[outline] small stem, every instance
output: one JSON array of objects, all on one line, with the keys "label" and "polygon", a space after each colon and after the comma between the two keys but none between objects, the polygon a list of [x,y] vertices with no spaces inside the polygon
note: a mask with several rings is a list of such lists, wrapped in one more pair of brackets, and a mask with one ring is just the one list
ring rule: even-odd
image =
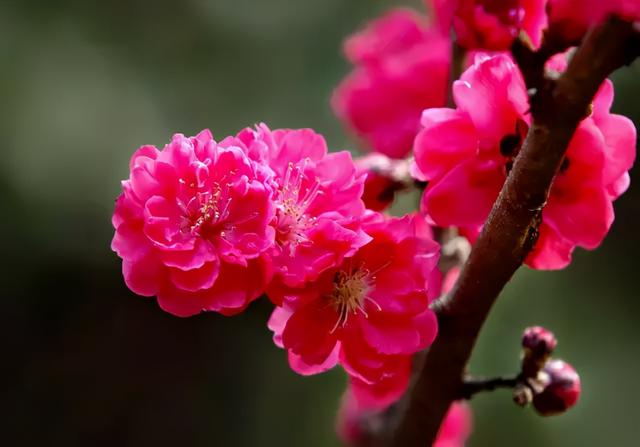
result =
[{"label": "small stem", "polygon": [[463,48],[454,40],[452,44],[451,55],[451,65],[449,79],[448,91],[447,106],[450,107],[455,107],[455,104],[453,96],[453,90],[452,86],[454,81],[458,80],[464,70],[464,65],[466,53],[465,49]]},{"label": "small stem", "polygon": [[514,377],[497,377],[488,379],[484,378],[467,378],[462,382],[461,398],[469,400],[477,393],[487,391],[493,391],[500,388],[507,389],[512,389],[522,382],[520,376]]},{"label": "small stem", "polygon": [[563,42],[556,39],[551,39],[549,34],[545,35],[545,39],[539,49],[535,50],[531,42],[526,33],[522,32],[518,38],[514,42],[511,48],[511,54],[518,65],[524,78],[526,86],[534,93],[546,83],[544,66],[546,61],[555,54],[562,53],[570,47]]}]

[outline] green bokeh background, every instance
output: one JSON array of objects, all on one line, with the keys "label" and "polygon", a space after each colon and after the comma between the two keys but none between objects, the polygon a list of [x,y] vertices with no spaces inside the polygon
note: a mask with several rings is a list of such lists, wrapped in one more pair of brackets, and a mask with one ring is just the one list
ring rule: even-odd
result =
[{"label": "green bokeh background", "polygon": [[[161,312],[152,300],[133,296],[122,283],[119,260],[110,250],[112,208],[131,153],[142,144],[164,145],[175,131],[191,135],[205,127],[222,137],[261,120],[273,127],[312,127],[325,134],[332,148],[356,148],[329,109],[330,92],[349,69],[339,52],[342,39],[365,21],[400,2],[373,0],[208,0],[158,1],[6,0],[0,3],[0,131],[2,135],[0,173],[3,305],[0,328],[7,376],[2,407],[5,445],[186,446],[336,446],[332,420],[345,378],[339,370],[307,379],[290,372],[283,352],[274,347],[265,324],[270,310],[267,302],[256,302],[245,314],[231,319],[212,314],[182,320]],[[578,251],[570,268],[553,274],[521,270],[498,302],[475,352],[471,371],[484,375],[511,373],[517,368],[519,336],[525,325],[542,324],[554,330],[560,340],[559,353],[577,367],[583,379],[583,397],[574,411],[557,418],[542,419],[529,410],[516,409],[506,391],[474,398],[475,427],[469,446],[635,446],[640,442],[638,319],[639,315],[640,192],[636,183],[616,204],[616,223],[602,247],[592,253]],[[616,73],[616,110],[640,121],[640,64]]]}]

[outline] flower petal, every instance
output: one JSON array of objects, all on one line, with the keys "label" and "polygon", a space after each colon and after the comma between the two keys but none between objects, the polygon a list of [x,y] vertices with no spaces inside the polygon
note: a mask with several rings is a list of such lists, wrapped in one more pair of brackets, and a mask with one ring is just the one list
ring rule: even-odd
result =
[{"label": "flower petal", "polygon": [[185,270],[177,268],[169,268],[170,279],[175,286],[183,290],[194,292],[199,290],[208,289],[212,287],[218,277],[220,269],[220,262],[217,257],[212,261],[206,262],[200,267],[189,270]]},{"label": "flower petal", "polygon": [[472,226],[482,224],[488,215],[505,179],[505,175],[499,165],[491,161],[482,163],[476,160],[472,160],[459,165],[448,173],[444,178],[428,187],[423,197],[423,209],[439,226]]},{"label": "flower petal", "polygon": [[538,230],[540,234],[532,252],[527,257],[525,262],[529,267],[539,270],[557,270],[562,269],[570,264],[575,245],[566,239],[562,238],[556,230],[543,222]]},{"label": "flower petal", "polygon": [[288,354],[288,359],[290,367],[297,373],[306,376],[318,374],[330,370],[339,362],[340,343],[336,343],[334,348],[324,362],[317,364],[312,364],[306,363],[302,357],[290,351]]},{"label": "flower petal", "polygon": [[477,58],[475,63],[469,69],[464,72],[459,81],[455,81],[453,85],[453,95],[458,109],[467,113],[474,124],[477,131],[481,148],[496,148],[503,137],[514,132],[516,122],[526,114],[529,106],[525,85],[519,70],[508,56],[501,56]]},{"label": "flower petal", "polygon": [[294,312],[288,321],[282,335],[282,340],[285,347],[300,357],[302,361],[308,365],[323,365],[332,353],[338,340],[335,332],[332,332],[338,318],[337,314],[331,305],[323,300],[315,300],[315,301]]},{"label": "flower petal", "polygon": [[439,109],[428,109],[423,112],[421,122],[424,127],[417,135],[414,145],[414,153],[417,166],[427,181],[441,177],[461,162],[475,156],[478,148],[478,140],[474,125],[464,113],[451,109],[441,108]]},{"label": "flower petal", "polygon": [[608,231],[614,219],[613,207],[606,190],[598,186],[590,186],[577,191],[572,201],[549,200],[549,202],[543,211],[543,220],[558,230],[559,234],[575,244],[588,249],[594,249],[601,243]]}]

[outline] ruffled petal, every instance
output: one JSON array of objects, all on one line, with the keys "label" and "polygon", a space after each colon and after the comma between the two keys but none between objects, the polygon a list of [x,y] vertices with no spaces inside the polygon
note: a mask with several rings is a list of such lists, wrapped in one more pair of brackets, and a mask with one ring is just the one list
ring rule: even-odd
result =
[{"label": "ruffled petal", "polygon": [[222,262],[218,277],[213,287],[207,292],[208,298],[206,309],[216,311],[227,316],[232,316],[242,311],[252,302],[264,294],[267,286],[273,275],[271,260],[265,255],[247,262],[247,267]]},{"label": "ruffled petal", "polygon": [[193,292],[211,288],[218,277],[220,269],[220,262],[216,257],[214,260],[205,263],[200,267],[189,270],[185,270],[176,268],[170,268],[169,273],[170,279],[173,284],[180,289]]},{"label": "ruffled petal", "polygon": [[417,135],[414,146],[415,162],[426,180],[437,179],[462,162],[476,155],[478,148],[478,140],[474,125],[464,113],[451,109],[441,108],[443,109],[428,109],[423,112],[421,121],[423,128]]},{"label": "ruffled petal", "polygon": [[567,267],[570,263],[575,245],[566,239],[561,237],[556,230],[543,222],[539,229],[539,237],[532,252],[528,255],[525,262],[529,267],[539,270],[558,270]]},{"label": "ruffled petal", "polygon": [[207,295],[203,292],[190,292],[170,287],[166,287],[157,293],[157,298],[160,308],[167,312],[179,317],[187,317],[195,315],[205,311],[208,300]]},{"label": "ruffled petal", "polygon": [[475,126],[481,148],[496,148],[504,136],[514,133],[517,120],[522,118],[527,112],[529,107],[525,85],[519,70],[508,56],[496,56],[494,57],[478,57],[473,66],[463,73],[459,81],[455,81],[453,85],[453,95],[459,110],[466,112]]},{"label": "ruffled petal", "polygon": [[371,410],[382,410],[399,399],[406,390],[408,386],[410,377],[410,357],[402,357],[394,360],[403,365],[395,374],[389,374],[379,381],[372,383],[368,383],[355,377],[350,377],[350,387],[356,400],[361,408]]},{"label": "ruffled petal", "polygon": [[294,312],[288,321],[282,335],[282,340],[285,347],[300,357],[302,361],[308,365],[323,365],[332,353],[338,340],[334,330],[338,317],[336,312],[331,305],[323,300],[317,300]]},{"label": "ruffled petal", "polygon": [[164,265],[187,271],[200,268],[208,262],[218,262],[218,257],[215,248],[210,242],[201,239],[197,239],[193,250],[184,250],[164,251],[160,254]]},{"label": "ruffled petal", "polygon": [[575,244],[588,249],[594,249],[601,243],[608,231],[614,219],[613,207],[606,190],[598,186],[592,186],[576,191],[576,195],[572,201],[551,200],[556,198],[552,196],[543,212],[543,220],[558,230],[562,237],[569,240]]},{"label": "ruffled petal", "polygon": [[336,343],[334,348],[325,360],[325,361],[319,364],[310,364],[305,362],[302,356],[297,355],[292,352],[288,352],[288,361],[292,370],[301,375],[306,376],[318,374],[330,370],[337,364],[339,359],[340,343]]},{"label": "ruffled petal", "polygon": [[281,348],[285,348],[282,342],[282,334],[287,322],[291,315],[292,315],[293,311],[281,306],[274,307],[274,309],[268,321],[267,325],[270,330],[274,333],[273,338],[275,345]]},{"label": "ruffled petal", "polygon": [[139,295],[146,296],[151,296],[156,295],[163,282],[164,269],[152,251],[147,251],[143,256],[135,260],[123,259],[122,269],[125,282],[131,291]]},{"label": "ruffled petal", "polygon": [[[626,117],[614,114],[610,114],[598,119],[594,118],[596,124],[602,133],[605,141],[606,147],[605,155],[606,159],[604,168],[603,181],[608,188],[616,182],[630,170],[634,163],[636,155],[636,142],[637,140],[636,129],[632,121]],[[613,197],[617,198],[623,191],[617,188],[618,194]],[[612,192],[617,189],[613,187]]]},{"label": "ruffled petal", "polygon": [[472,226],[482,224],[488,215],[505,179],[505,175],[502,171],[502,167],[491,161],[483,163],[475,160],[471,160],[457,166],[439,181],[427,188],[423,197],[422,208],[439,226]]}]

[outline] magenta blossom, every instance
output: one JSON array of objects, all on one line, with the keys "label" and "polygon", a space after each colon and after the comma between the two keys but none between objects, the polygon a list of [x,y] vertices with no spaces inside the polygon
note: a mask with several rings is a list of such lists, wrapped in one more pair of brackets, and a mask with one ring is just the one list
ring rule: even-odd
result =
[{"label": "magenta blossom", "polygon": [[[509,172],[527,131],[530,120],[526,89],[519,70],[506,55],[492,57],[478,56],[475,62],[452,87],[457,109],[428,109],[423,113],[422,122],[424,128],[415,140],[416,174],[430,183],[423,197],[423,208],[438,225],[463,227],[469,232],[481,228]],[[612,202],[627,189],[629,182],[628,172],[635,158],[635,128],[629,119],[609,112],[613,97],[613,85],[607,79],[594,99],[592,114],[580,124],[569,145],[565,159],[551,189],[547,204],[543,211],[537,244],[525,263],[538,269],[559,269],[569,264],[573,249],[577,246],[592,250],[599,245],[611,226],[614,216]]]},{"label": "magenta blossom", "polygon": [[112,222],[116,230],[111,246],[123,260],[123,274],[128,287],[136,293],[145,296],[157,296],[159,305],[166,311],[179,316],[189,316],[209,309],[228,315],[239,312],[262,293],[271,276],[270,262],[265,255],[273,243],[275,232],[269,225],[275,213],[270,185],[271,172],[252,160],[238,147],[219,147],[209,131],[204,131],[190,139],[178,133],[160,152],[153,146],[143,146],[133,154],[130,165],[130,178],[122,183],[123,192],[117,200]]},{"label": "magenta blossom", "polygon": [[441,33],[430,28],[423,17],[408,9],[396,9],[372,22],[363,30],[349,38],[344,45],[347,58],[355,65],[355,69],[338,87],[334,93],[332,103],[336,114],[373,150],[395,158],[402,158],[410,152],[413,140],[419,128],[420,113],[427,107],[442,107],[445,103],[450,61],[450,40]]},{"label": "magenta blossom", "polygon": [[242,147],[254,159],[268,166],[274,173],[275,193],[273,197],[275,215],[271,224],[275,230],[275,243],[270,253],[276,275],[284,284],[294,287],[303,286],[305,282],[315,280],[326,269],[340,264],[345,256],[350,256],[370,239],[360,227],[365,208],[361,198],[363,193],[365,174],[357,170],[348,151],[328,153],[324,138],[310,129],[291,130],[285,129],[272,131],[263,124],[254,129],[245,129],[236,137],[223,140],[220,146],[235,145]]},{"label": "magenta blossom", "polygon": [[608,16],[613,15],[628,21],[640,21],[640,1],[636,0],[548,0],[549,24],[553,35],[573,44],[578,44],[588,29],[604,21]]},{"label": "magenta blossom", "polygon": [[508,49],[521,31],[525,31],[535,46],[539,46],[543,31],[546,27],[547,17],[545,13],[545,7],[547,0],[428,0],[435,11],[443,31],[448,31],[452,24],[456,33],[457,41],[462,47],[472,50],[474,49],[500,51]]},{"label": "magenta blossom", "polygon": [[290,367],[301,374],[315,374],[326,370],[340,363],[350,376],[364,384],[374,386],[388,379],[403,388],[392,392],[396,398],[407,385],[410,367],[409,356],[431,344],[437,332],[437,320],[428,305],[439,290],[438,272],[436,268],[438,257],[438,246],[430,237],[430,230],[420,217],[389,218],[370,212],[363,229],[372,237],[371,241],[339,265],[322,273],[317,280],[299,288],[287,287],[281,284],[273,284],[267,291],[268,296],[280,306],[275,309],[269,322],[276,344],[288,351]]}]

